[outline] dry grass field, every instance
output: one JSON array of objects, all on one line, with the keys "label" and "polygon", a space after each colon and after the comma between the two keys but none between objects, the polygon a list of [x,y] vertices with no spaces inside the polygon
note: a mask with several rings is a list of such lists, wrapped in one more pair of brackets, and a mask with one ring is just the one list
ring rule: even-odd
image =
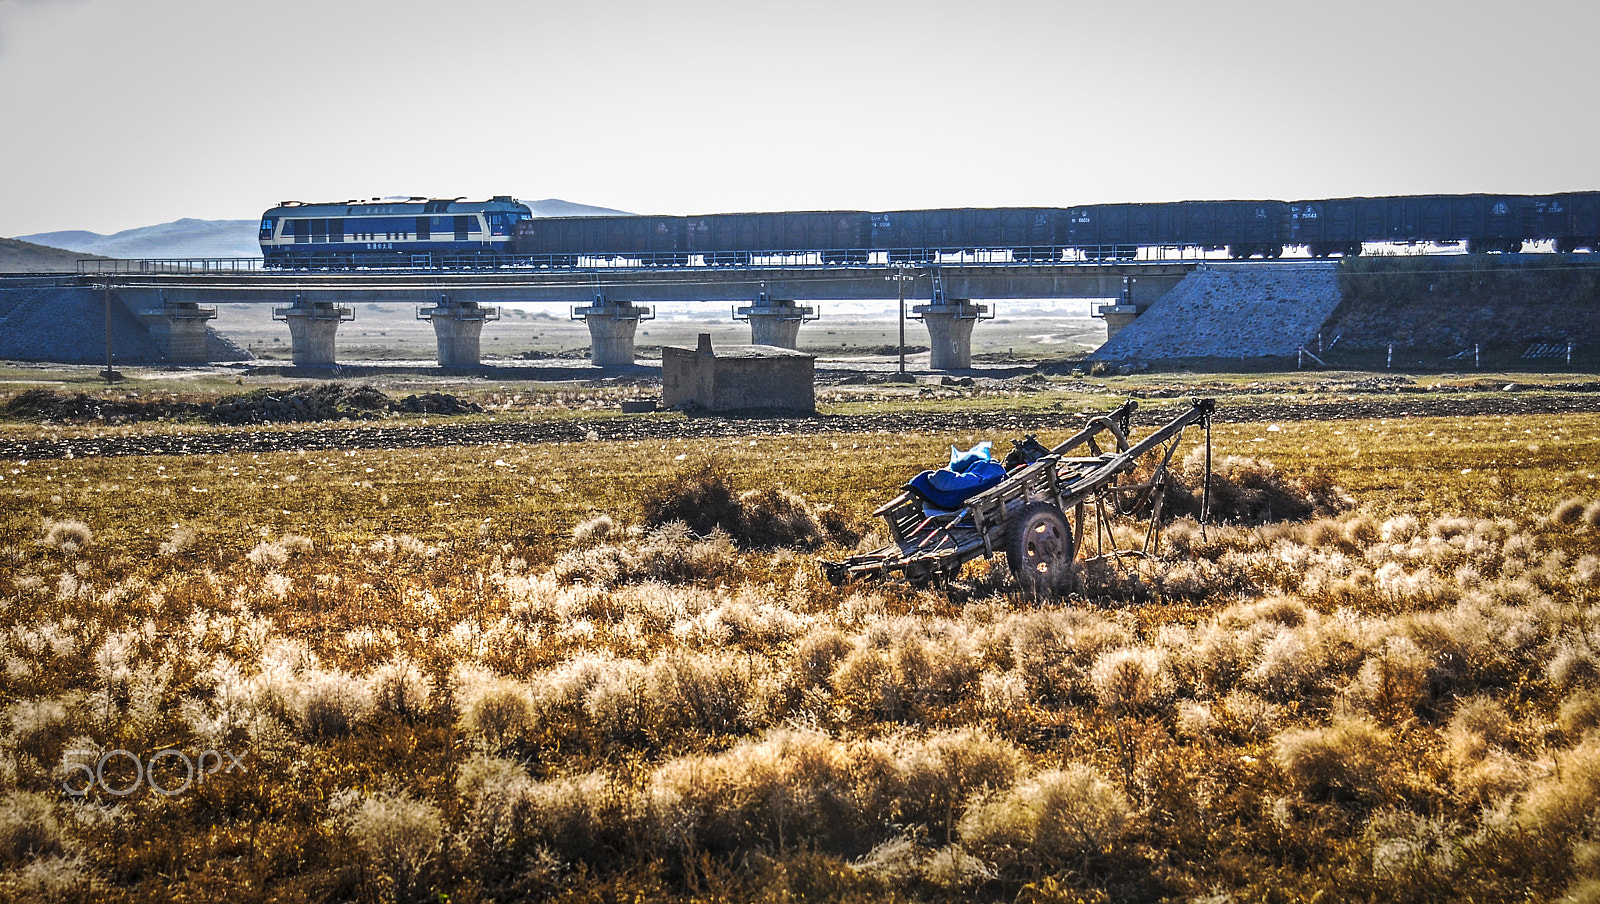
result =
[{"label": "dry grass field", "polygon": [[[869,511],[954,445],[1011,436],[857,433],[745,437],[0,462],[0,899],[19,901],[1323,901],[1600,901],[1600,414],[1219,423],[1214,436],[1222,485],[1244,511],[1261,488],[1322,489],[1323,513],[1295,522],[1169,525],[1158,557],[1090,564],[1065,599],[1025,601],[1000,562],[975,562],[950,594],[893,585],[828,586],[815,562],[882,541]],[[705,537],[649,517],[708,487],[732,488],[734,523]],[[970,404],[1049,406],[1038,392]],[[1048,389],[1075,411],[1086,398]]]}]

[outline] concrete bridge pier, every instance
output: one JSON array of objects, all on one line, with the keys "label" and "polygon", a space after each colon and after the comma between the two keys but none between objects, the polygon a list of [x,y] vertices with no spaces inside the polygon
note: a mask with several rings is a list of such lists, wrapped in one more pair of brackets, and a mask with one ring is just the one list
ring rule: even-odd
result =
[{"label": "concrete bridge pier", "polygon": [[591,337],[591,362],[598,367],[632,366],[635,362],[635,332],[640,321],[654,319],[653,309],[626,301],[614,302],[597,295],[593,304],[573,309],[570,319],[586,321]]},{"label": "concrete bridge pier", "polygon": [[329,302],[314,302],[298,294],[291,306],[273,308],[273,319],[287,322],[290,330],[292,363],[297,366],[330,366],[335,364],[335,338],[338,325],[342,322],[354,319],[354,309]]},{"label": "concrete bridge pier", "polygon": [[1121,294],[1116,303],[1098,306],[1095,316],[1105,320],[1107,327],[1107,341],[1116,336],[1161,297],[1177,285],[1169,280],[1152,279],[1135,277],[1123,277]]},{"label": "concrete bridge pier", "polygon": [[735,309],[733,317],[734,321],[748,321],[751,327],[752,345],[764,345],[797,350],[798,330],[803,323],[818,319],[812,307],[798,305],[794,300],[773,300],[763,291],[752,304]]},{"label": "concrete bridge pier", "polygon": [[441,295],[438,302],[431,307],[417,308],[416,319],[430,321],[436,333],[438,361],[441,367],[476,367],[480,365],[480,341],[483,324],[500,319],[499,307],[482,307],[476,302],[455,302],[447,295]]},{"label": "concrete bridge pier", "polygon": [[976,321],[993,318],[987,305],[976,304],[966,299],[937,299],[930,304],[914,306],[913,319],[921,319],[928,330],[930,338],[930,368],[936,370],[957,370],[971,368],[971,334]]},{"label": "concrete bridge pier", "polygon": [[1101,305],[1097,310],[1097,315],[1105,321],[1107,329],[1107,341],[1114,337],[1133,322],[1143,310],[1139,306],[1128,304]]},{"label": "concrete bridge pier", "polygon": [[170,362],[180,364],[197,364],[209,361],[206,323],[217,315],[215,307],[203,308],[193,302],[171,302],[162,297],[160,307],[140,308],[137,313],[141,321],[145,323],[158,351]]}]

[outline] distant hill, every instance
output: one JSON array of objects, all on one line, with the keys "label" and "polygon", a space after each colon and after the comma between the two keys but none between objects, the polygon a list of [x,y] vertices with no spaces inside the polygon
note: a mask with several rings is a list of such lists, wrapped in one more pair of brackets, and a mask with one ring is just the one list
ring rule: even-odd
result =
[{"label": "distant hill", "polygon": [[[78,229],[18,236],[18,241],[76,253],[70,258],[66,269],[72,269],[71,261],[86,255],[139,259],[260,257],[260,249],[257,237],[258,220],[203,220],[187,218],[168,223],[126,230],[108,236]],[[536,217],[619,215],[627,212],[607,208],[584,205],[553,198],[526,202]]]},{"label": "distant hill", "polygon": [[524,201],[536,217],[604,216],[611,215],[629,215],[626,211],[580,204],[552,198],[538,201]]},{"label": "distant hill", "polygon": [[94,256],[55,247],[49,247],[18,240],[0,238],[0,272],[17,273],[74,272],[78,260]]},{"label": "distant hill", "polygon": [[20,240],[81,253],[135,259],[260,257],[260,249],[257,240],[258,220],[204,220],[185,218],[174,222],[126,230],[111,235],[75,230],[19,236]]}]

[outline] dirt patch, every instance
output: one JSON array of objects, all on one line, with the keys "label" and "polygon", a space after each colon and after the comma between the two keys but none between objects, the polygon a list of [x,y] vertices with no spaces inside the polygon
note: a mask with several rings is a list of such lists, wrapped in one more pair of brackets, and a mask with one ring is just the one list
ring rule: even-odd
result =
[{"label": "dirt patch", "polygon": [[392,412],[452,415],[482,412],[482,406],[446,393],[413,394],[397,401],[371,385],[329,382],[291,389],[264,389],[223,397],[213,402],[188,402],[172,397],[151,399],[98,397],[82,393],[66,394],[44,389],[27,390],[4,404],[4,412],[13,419],[70,424],[95,424],[120,425],[163,420],[195,420],[218,425],[259,425],[378,419]]},{"label": "dirt patch", "polygon": [[[0,458],[29,459],[99,456],[214,454],[343,449],[390,449],[507,443],[661,440],[675,438],[812,435],[822,433],[928,434],[986,432],[999,437],[1073,432],[1082,426],[1082,412],[1045,413],[924,412],[766,419],[705,417],[687,418],[667,412],[589,420],[455,423],[399,426],[356,425],[282,430],[219,430],[215,432],[0,442]],[[1357,398],[1225,407],[1215,414],[1218,423],[1259,423],[1330,420],[1547,414],[1600,411],[1600,393],[1507,392],[1466,398],[1364,399]],[[1134,423],[1148,427],[1166,423],[1178,408],[1151,404],[1140,409]]]}]

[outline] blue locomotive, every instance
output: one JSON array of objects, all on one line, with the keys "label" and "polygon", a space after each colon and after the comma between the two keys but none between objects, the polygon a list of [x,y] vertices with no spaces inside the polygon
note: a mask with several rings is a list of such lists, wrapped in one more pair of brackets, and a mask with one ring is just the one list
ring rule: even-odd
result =
[{"label": "blue locomotive", "polygon": [[533,218],[530,208],[508,196],[496,196],[487,201],[469,202],[459,199],[381,199],[335,203],[283,202],[263,214],[258,237],[266,267],[327,268],[418,266],[459,266],[493,262],[510,253],[519,223]]}]

